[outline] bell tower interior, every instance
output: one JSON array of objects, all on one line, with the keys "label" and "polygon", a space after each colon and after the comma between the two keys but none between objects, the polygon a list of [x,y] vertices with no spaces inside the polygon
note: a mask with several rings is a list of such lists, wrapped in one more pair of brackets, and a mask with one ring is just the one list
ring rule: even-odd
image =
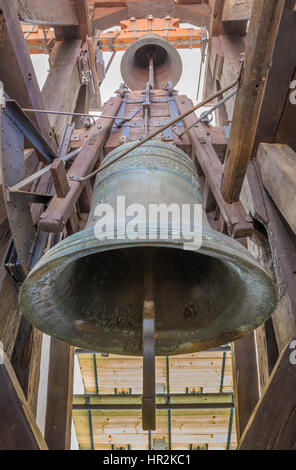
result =
[{"label": "bell tower interior", "polygon": [[98,0],[6,1],[0,0],[1,238],[0,329],[0,450],[89,450],[112,451],[107,458],[122,464],[116,451],[125,450],[130,459],[138,451],[185,451],[189,455],[201,450],[291,450],[296,448],[295,390],[296,376],[296,259],[296,221],[293,201],[296,187],[295,94],[296,50],[290,47],[296,28],[296,4],[294,0],[163,0],[126,0],[118,2]]}]

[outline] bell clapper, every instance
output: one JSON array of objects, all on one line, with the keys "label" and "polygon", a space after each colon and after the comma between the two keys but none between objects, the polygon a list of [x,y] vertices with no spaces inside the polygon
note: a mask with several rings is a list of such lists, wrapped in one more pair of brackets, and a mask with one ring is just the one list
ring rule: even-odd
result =
[{"label": "bell clapper", "polygon": [[154,87],[154,61],[152,53],[149,57],[149,82],[152,90]]},{"label": "bell clapper", "polygon": [[145,258],[146,265],[143,279],[144,285],[143,308],[143,385],[142,408],[142,426],[143,430],[155,430],[156,426],[155,417],[155,309],[154,288],[153,259]]}]

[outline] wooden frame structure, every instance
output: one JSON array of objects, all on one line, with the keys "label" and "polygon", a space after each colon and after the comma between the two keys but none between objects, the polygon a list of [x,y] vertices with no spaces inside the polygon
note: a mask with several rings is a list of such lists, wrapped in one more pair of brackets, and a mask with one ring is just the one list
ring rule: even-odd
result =
[{"label": "wooden frame structure", "polygon": [[[293,381],[292,365],[287,365],[287,349],[296,330],[296,258],[295,211],[293,198],[296,184],[296,144],[294,128],[296,106],[292,96],[296,70],[296,49],[292,47],[296,24],[295,0],[204,0],[165,0],[125,0],[118,2],[99,0],[56,0],[35,2],[31,0],[7,2],[0,0],[1,41],[0,46],[0,79],[4,88],[1,93],[2,146],[3,197],[1,201],[0,338],[28,403],[35,414],[36,408],[41,352],[41,335],[21,315],[17,306],[17,291],[22,279],[44,251],[57,242],[57,235],[43,233],[38,224],[42,213],[43,228],[51,229],[48,212],[58,198],[52,192],[68,195],[62,212],[65,216],[59,229],[69,234],[82,228],[87,216],[91,195],[91,185],[68,180],[72,171],[75,176],[86,176],[100,160],[113,120],[100,120],[91,131],[80,130],[78,120],[73,134],[71,115],[55,115],[33,112],[26,115],[20,108],[89,112],[89,96],[99,100],[99,89],[94,85],[100,82],[87,39],[97,30],[104,30],[132,17],[138,18],[171,16],[200,27],[206,26],[209,36],[203,97],[208,97],[236,79],[240,74],[242,56],[244,63],[237,96],[221,106],[217,112],[218,131],[203,124],[190,130],[187,136],[193,159],[199,154],[197,165],[203,186],[204,202],[210,221],[215,228],[241,240],[272,275],[279,289],[279,304],[272,318],[252,335],[233,344],[233,364],[237,433],[241,438],[240,448],[253,448],[257,440],[257,416],[264,417],[265,431],[275,427],[273,415],[269,413],[275,387],[285,386],[283,369],[288,366]],[[71,420],[71,395],[72,379],[62,380],[55,365],[57,360],[67,370],[71,370],[74,350],[57,346],[52,339],[52,349],[59,352],[50,355],[50,371],[52,378],[48,388],[46,439],[50,448],[56,448],[52,411],[57,400],[64,411],[60,442],[64,448],[69,447],[68,431]],[[45,25],[54,28],[55,41],[50,53],[50,70],[44,88],[40,91],[20,21],[34,25]],[[294,425],[285,413],[292,405],[292,394],[288,394],[280,412],[287,423],[281,436],[271,444],[262,440],[261,448],[295,448],[295,440],[289,439]],[[66,177],[64,167],[55,163],[50,172],[43,170],[56,156],[65,157],[72,134],[72,150],[79,154]],[[103,113],[116,115],[122,103],[120,92],[117,97],[111,98],[105,106]],[[27,181],[20,194],[6,189],[39,170],[42,177]],[[232,121],[229,139],[218,138],[216,133]],[[190,105],[183,96],[175,99],[180,112]],[[184,119],[185,127],[189,126],[194,118],[190,117]],[[84,145],[81,151],[77,150],[77,142]],[[17,256],[21,263],[13,262]],[[14,167],[9,166],[13,159]]]}]

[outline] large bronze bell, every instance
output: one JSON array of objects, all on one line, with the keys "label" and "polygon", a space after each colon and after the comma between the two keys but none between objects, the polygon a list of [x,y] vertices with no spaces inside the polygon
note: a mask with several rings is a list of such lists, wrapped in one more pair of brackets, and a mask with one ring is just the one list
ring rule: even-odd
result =
[{"label": "large bronze bell", "polygon": [[[205,214],[202,230],[202,246],[197,252],[194,247],[183,250],[184,239],[175,240],[170,232],[160,239],[164,227],[156,225],[157,239],[130,239],[125,236],[124,224],[129,221],[120,219],[115,224],[115,237],[98,241],[93,230],[98,219],[94,213],[98,205],[108,203],[113,207],[116,216],[117,196],[125,196],[126,207],[136,202],[148,209],[150,203],[183,204],[201,203],[201,193],[197,174],[193,162],[184,152],[172,145],[158,141],[149,141],[108,166],[97,175],[90,214],[86,229],[63,240],[46,253],[30,273],[23,285],[20,296],[22,312],[32,324],[44,332],[70,344],[96,351],[130,355],[141,355],[143,351],[142,327],[143,307],[149,309],[153,300],[155,308],[155,351],[157,355],[166,355],[190,353],[221,345],[245,335],[264,322],[272,312],[276,303],[276,294],[273,283],[262,267],[241,244],[222,234],[214,231],[208,226]],[[116,149],[105,158],[104,163],[113,161],[130,143]]]},{"label": "large bronze bell", "polygon": [[149,80],[149,60],[153,59],[154,75],[154,88],[160,89],[166,86],[169,79],[172,83],[172,87],[176,85],[181,77],[182,69],[182,60],[177,50],[167,41],[156,34],[151,33],[147,33],[131,45],[124,54],[121,63],[121,74],[124,81],[128,88],[132,90],[139,90],[144,89],[146,84]]}]

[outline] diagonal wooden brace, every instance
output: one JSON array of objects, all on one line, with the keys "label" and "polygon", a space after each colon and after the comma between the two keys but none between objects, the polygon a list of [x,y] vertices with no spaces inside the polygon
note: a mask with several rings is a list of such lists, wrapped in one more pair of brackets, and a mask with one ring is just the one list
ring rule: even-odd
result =
[{"label": "diagonal wooden brace", "polygon": [[[68,183],[70,188],[64,199],[55,194],[47,209],[40,217],[39,224],[41,230],[48,232],[61,232],[64,228],[67,221],[73,212],[76,203],[83,189],[85,182],[74,181],[69,178],[75,176],[83,177],[90,173],[93,169],[98,160],[109,132],[113,123],[113,118],[98,120],[92,129],[83,147],[67,174]],[[120,97],[110,98],[103,108],[103,114],[110,115],[116,115],[122,101]]]}]

